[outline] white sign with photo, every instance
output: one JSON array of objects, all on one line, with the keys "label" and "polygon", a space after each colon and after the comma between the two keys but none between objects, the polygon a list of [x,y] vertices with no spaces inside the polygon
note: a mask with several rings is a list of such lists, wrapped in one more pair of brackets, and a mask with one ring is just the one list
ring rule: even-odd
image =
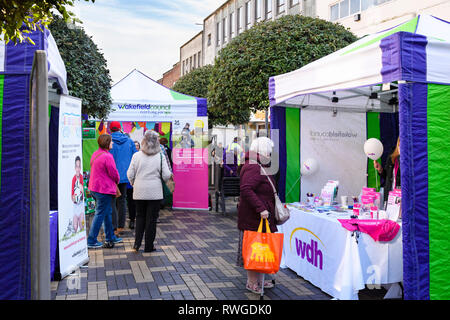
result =
[{"label": "white sign with photo", "polygon": [[82,132],[81,109],[81,100],[70,96],[61,96],[60,102],[58,160],[58,230],[59,252],[60,272],[62,277],[67,275],[89,260],[88,256],[86,230],[84,189],[82,151]]}]

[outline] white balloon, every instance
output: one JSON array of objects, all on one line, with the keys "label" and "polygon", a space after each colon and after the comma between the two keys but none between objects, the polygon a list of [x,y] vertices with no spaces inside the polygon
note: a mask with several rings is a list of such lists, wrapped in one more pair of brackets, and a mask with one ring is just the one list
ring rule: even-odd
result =
[{"label": "white balloon", "polygon": [[378,139],[374,138],[370,138],[365,142],[364,147],[364,151],[367,156],[368,157],[373,160],[377,160],[380,158],[383,153],[383,144]]},{"label": "white balloon", "polygon": [[301,169],[301,174],[304,176],[308,176],[314,174],[319,168],[318,162],[315,159],[311,158],[307,158],[303,163]]}]

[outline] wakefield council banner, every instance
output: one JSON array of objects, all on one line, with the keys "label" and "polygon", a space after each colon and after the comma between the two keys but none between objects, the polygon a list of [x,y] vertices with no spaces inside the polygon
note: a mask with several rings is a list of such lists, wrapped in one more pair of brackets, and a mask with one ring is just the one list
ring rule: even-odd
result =
[{"label": "wakefield council banner", "polygon": [[58,222],[59,252],[60,270],[62,278],[76,269],[88,261],[84,199],[84,191],[82,149],[81,100],[73,97],[62,95],[60,101],[59,139],[58,154]]}]

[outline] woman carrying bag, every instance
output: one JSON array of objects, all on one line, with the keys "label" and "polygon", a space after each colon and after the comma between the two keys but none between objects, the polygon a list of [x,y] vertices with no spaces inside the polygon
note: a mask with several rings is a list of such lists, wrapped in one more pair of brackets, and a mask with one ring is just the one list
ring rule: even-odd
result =
[{"label": "woman carrying bag", "polygon": [[142,139],[140,151],[134,154],[127,172],[127,176],[133,188],[133,198],[136,204],[135,242],[133,248],[137,253],[139,249],[145,232],[145,245],[144,252],[151,252],[156,250],[154,246],[154,241],[156,234],[156,225],[159,214],[160,207],[160,203],[163,198],[163,183],[169,180],[172,176],[167,163],[162,157],[159,139],[159,135],[156,131],[148,130]]},{"label": "woman carrying bag", "polygon": [[[119,183],[120,177],[113,157],[109,152],[113,145],[112,138],[109,134],[101,134],[98,139],[99,150],[95,151],[91,158],[91,173],[88,187],[96,202],[96,210],[94,218],[90,228],[87,242],[89,248],[97,248],[103,246],[108,248],[114,247],[114,243],[118,243],[124,240],[115,236],[112,223],[112,206],[115,201],[118,189],[117,184]],[[103,244],[96,239],[103,222],[106,241]]]},{"label": "woman carrying bag", "polygon": [[[245,163],[240,172],[240,199],[238,209],[238,227],[240,234],[238,249],[238,253],[237,266],[244,267],[244,261],[242,253],[243,240],[245,231],[257,231],[262,219],[266,219],[268,225],[272,234],[277,231],[275,216],[275,197],[272,185],[268,179],[270,179],[275,186],[274,176],[263,174],[261,166],[268,168],[270,164],[270,158],[273,147],[273,143],[268,137],[260,137],[253,141],[249,151],[245,156]],[[273,281],[267,280],[262,283],[264,273],[251,270],[247,270],[247,280],[246,289],[254,293],[261,294],[263,285],[265,289],[274,287]]]}]

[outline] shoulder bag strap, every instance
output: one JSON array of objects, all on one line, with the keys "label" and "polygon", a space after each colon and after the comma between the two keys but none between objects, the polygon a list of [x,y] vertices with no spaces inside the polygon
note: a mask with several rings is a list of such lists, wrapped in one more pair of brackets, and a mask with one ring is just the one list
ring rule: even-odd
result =
[{"label": "shoulder bag strap", "polygon": [[264,173],[264,174],[267,178],[269,182],[273,189],[275,195],[277,193],[276,189],[272,182],[270,178],[267,174],[263,167],[259,164],[259,165]]},{"label": "shoulder bag strap", "polygon": [[106,153],[107,152],[99,152],[101,153],[97,154],[95,158],[91,160],[90,165],[91,163],[91,169],[92,167],[92,166],[95,160],[101,156],[102,155]]}]

